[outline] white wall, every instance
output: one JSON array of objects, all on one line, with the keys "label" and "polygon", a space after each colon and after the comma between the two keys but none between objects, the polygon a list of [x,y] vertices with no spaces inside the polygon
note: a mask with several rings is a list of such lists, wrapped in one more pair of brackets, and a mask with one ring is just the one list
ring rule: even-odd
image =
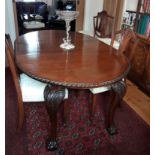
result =
[{"label": "white wall", "polygon": [[93,33],[93,16],[95,16],[98,14],[96,13],[103,10],[103,1],[105,0],[85,0],[85,4],[84,19],[84,31],[85,31],[92,35]]},{"label": "white wall", "polygon": [[12,0],[6,0],[5,3],[5,33],[10,34],[10,36],[13,43],[16,37],[15,29],[14,16],[13,9]]},{"label": "white wall", "polygon": [[136,11],[138,2],[138,0],[125,0],[126,6],[125,5],[126,10],[129,10]]}]

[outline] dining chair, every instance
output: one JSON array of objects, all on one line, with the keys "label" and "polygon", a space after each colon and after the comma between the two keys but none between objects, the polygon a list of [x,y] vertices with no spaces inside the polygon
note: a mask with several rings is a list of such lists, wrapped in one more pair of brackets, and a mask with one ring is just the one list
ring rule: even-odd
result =
[{"label": "dining chair", "polygon": [[[114,17],[113,17],[109,15],[108,14],[105,10],[102,11],[97,13],[97,15],[93,17],[93,22],[94,34],[93,34],[90,32],[82,30],[78,32],[80,33],[91,36],[92,37],[94,37],[103,42],[106,44],[111,45],[111,39],[113,38],[114,34],[114,27],[115,21]],[[114,48],[118,49],[119,47],[119,42],[115,40],[114,39],[113,46]]]},{"label": "dining chair", "polygon": [[[97,13],[97,16],[94,16],[93,19],[94,34],[94,38],[95,37],[101,41],[109,45],[111,44],[111,39],[113,38],[114,34],[114,30],[115,18],[111,16],[104,10],[102,11]],[[118,49],[119,45],[120,44],[116,41],[114,41],[113,46],[114,48]]]},{"label": "dining chair", "polygon": [[114,32],[114,17],[113,17],[109,15],[108,14],[105,10],[102,11],[97,13],[97,16],[94,16],[93,19],[94,35],[94,37],[104,38],[108,37],[112,38],[112,36]]},{"label": "dining chair", "polygon": [[[131,63],[132,63],[132,59],[136,49],[138,43],[138,39],[137,39],[135,34],[132,30],[128,29],[125,29],[118,31],[115,36],[114,35],[111,41],[111,45],[112,47],[116,36],[119,35],[120,35],[120,39],[121,38],[118,50],[114,51],[117,52],[119,54],[123,53],[124,54],[127,56],[130,62]],[[108,86],[99,87],[97,88],[93,88],[89,89],[91,93],[90,92],[91,100],[91,104],[90,109],[91,115],[92,117],[96,106],[96,104],[97,94],[112,90],[111,86],[110,85]],[[133,42],[133,45],[131,51],[128,55],[126,55],[126,51],[130,42]],[[124,82],[127,80],[124,78],[121,80]]]},{"label": "dining chair", "polygon": [[[18,115],[18,124],[17,129],[19,130],[22,128],[24,120],[24,113],[23,102],[44,102],[44,90],[47,85],[47,83],[44,83],[34,79],[30,77],[23,73],[19,74],[18,73],[18,69],[16,66],[16,65],[13,52],[13,48],[11,40],[9,35],[5,35],[5,49],[6,55],[8,62],[9,67],[11,72],[17,95],[17,99]],[[68,97],[68,89],[65,89],[65,95],[64,99],[67,99]]]}]

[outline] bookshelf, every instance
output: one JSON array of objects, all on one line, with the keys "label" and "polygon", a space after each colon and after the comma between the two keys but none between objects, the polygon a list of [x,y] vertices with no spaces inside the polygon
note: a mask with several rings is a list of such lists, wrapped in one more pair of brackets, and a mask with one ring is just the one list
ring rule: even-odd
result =
[{"label": "bookshelf", "polygon": [[135,31],[136,33],[147,36],[148,38],[150,35],[150,0],[138,0],[137,9],[136,11],[130,10],[126,10],[126,11],[123,17],[122,28],[128,28],[128,27]]}]

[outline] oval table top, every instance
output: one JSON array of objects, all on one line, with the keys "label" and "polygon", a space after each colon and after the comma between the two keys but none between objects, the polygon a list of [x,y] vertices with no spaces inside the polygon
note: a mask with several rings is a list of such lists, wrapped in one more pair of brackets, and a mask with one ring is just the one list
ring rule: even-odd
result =
[{"label": "oval table top", "polygon": [[17,38],[15,42],[16,62],[17,65],[23,72],[32,77],[38,79],[42,81],[64,86],[68,87],[81,88],[85,88],[98,87],[106,85],[111,84],[120,80],[128,73],[130,66],[129,62],[126,56],[122,54],[118,54],[115,49],[109,46],[98,40],[87,35],[82,34],[75,32],[70,32],[72,42],[75,46],[75,48],[71,50],[67,51],[59,47],[62,42],[62,40],[66,35],[65,31],[57,30],[44,30],[42,31],[37,31],[28,33],[21,36]]}]

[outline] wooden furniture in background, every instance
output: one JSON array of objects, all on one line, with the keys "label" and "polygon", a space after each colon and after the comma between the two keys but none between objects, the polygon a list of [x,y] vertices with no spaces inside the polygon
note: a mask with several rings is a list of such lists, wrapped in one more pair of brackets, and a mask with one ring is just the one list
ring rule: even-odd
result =
[{"label": "wooden furniture in background", "polygon": [[[125,30],[121,30],[115,35],[120,35],[121,39],[119,47],[117,51],[114,52],[118,53],[125,54],[125,52],[127,48],[130,41],[134,42],[133,43],[132,49],[131,49],[129,54],[128,52],[128,60],[129,58],[130,62],[132,62],[133,56],[136,50],[136,49],[138,42],[138,41],[135,34],[132,30],[128,29],[123,29]],[[106,91],[111,91],[109,90],[113,91],[113,88],[109,86],[102,86],[104,87],[92,88],[90,90],[93,95],[92,96],[92,102],[93,100],[92,107],[92,114],[93,116],[94,112],[96,106],[96,102],[97,94],[102,93]],[[111,46],[113,47],[114,40],[115,38],[113,37],[111,41]],[[118,96],[118,98],[122,99],[124,97],[125,93],[123,94],[121,95],[123,96]],[[122,80],[124,83],[125,79],[125,78],[123,78]]]},{"label": "wooden furniture in background", "polygon": [[[139,43],[137,45],[136,50],[133,56],[131,69],[128,75],[128,78],[138,86],[139,86],[139,88],[149,95],[150,93],[150,42],[149,38],[143,37],[145,36],[139,35],[137,33],[137,38],[139,41]],[[130,43],[130,45],[127,51],[127,54],[129,54],[132,48],[133,44],[134,43]]]},{"label": "wooden furniture in background", "polygon": [[109,37],[112,38],[114,33],[114,17],[111,16],[107,14],[108,13],[104,10],[102,11],[97,13],[97,16],[94,16],[93,19],[94,33],[94,37],[105,38]]},{"label": "wooden furniture in background", "polygon": [[[139,42],[136,48],[136,52],[135,52],[133,57],[131,69],[129,73],[128,78],[133,82],[142,90],[147,94],[149,95],[150,93],[150,41],[149,37],[150,37],[149,25],[150,19],[149,20],[150,12],[150,0],[138,0],[137,10],[135,11],[129,10],[125,10],[133,17],[128,18],[130,25],[126,26],[134,30],[137,34],[137,38],[139,41]],[[131,50],[133,45],[131,42],[130,45],[127,51],[127,53],[130,53]]]},{"label": "wooden furniture in background", "polygon": [[[125,90],[125,84],[122,80],[127,74],[130,68],[129,62],[127,58],[124,54],[118,53],[114,49],[107,45],[94,38],[78,33],[72,32],[70,33],[73,43],[76,47],[70,51],[66,51],[60,47],[62,39],[65,35],[65,31],[53,31],[45,30],[43,31],[33,32],[23,35],[16,39],[15,45],[16,57],[16,62],[19,68],[25,73],[30,76],[34,78],[50,84],[59,86],[60,89],[55,88],[54,91],[47,87],[44,92],[47,108],[50,118],[52,124],[56,124],[52,127],[47,147],[50,151],[57,147],[56,132],[57,128],[56,123],[57,125],[56,115],[60,105],[64,98],[63,96],[64,88],[87,89],[109,85],[114,91],[116,95],[120,95],[124,94]],[[116,108],[119,103],[117,100],[112,100],[108,114],[109,117],[107,121],[106,127],[110,134],[117,130],[114,124],[114,115]],[[54,118],[55,122],[52,121]],[[33,48],[29,47],[33,46]]]},{"label": "wooden furniture in background", "polygon": [[[115,21],[114,17],[111,16],[107,14],[108,13],[104,10],[102,11],[97,13],[97,16],[94,16],[93,19],[94,34],[94,38],[95,37],[101,41],[109,45],[111,45],[112,42],[111,41],[114,36],[114,27]],[[119,45],[120,44],[116,41],[113,42],[113,47],[117,49],[118,49]],[[81,33],[85,33],[84,31]]]}]

